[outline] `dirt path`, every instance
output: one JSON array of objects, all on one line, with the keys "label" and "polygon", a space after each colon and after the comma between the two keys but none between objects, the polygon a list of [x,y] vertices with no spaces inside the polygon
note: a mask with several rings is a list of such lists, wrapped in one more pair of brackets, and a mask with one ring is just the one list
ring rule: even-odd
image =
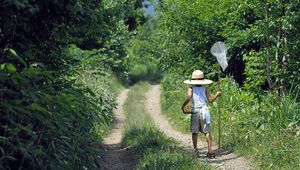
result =
[{"label": "dirt path", "polygon": [[[170,137],[174,138],[179,144],[181,146],[190,150],[192,150],[192,144],[191,135],[187,135],[174,130],[169,123],[164,115],[161,114],[160,97],[160,85],[153,85],[149,91],[146,95],[146,99],[145,106],[150,114],[154,120],[157,126]],[[214,159],[206,159],[205,154],[207,151],[207,146],[206,142],[198,141],[198,147],[200,150],[201,155],[200,158],[206,160],[212,164],[220,169],[225,170],[247,170],[254,169],[245,158],[242,157],[224,150],[216,150],[217,157]]]},{"label": "dirt path", "polygon": [[101,155],[99,155],[98,164],[100,167],[100,169],[109,170],[129,170],[134,169],[135,165],[136,167],[137,161],[136,154],[129,148],[121,144],[123,128],[125,117],[122,105],[123,105],[127,97],[128,89],[126,89],[121,92],[117,98],[117,109],[114,110],[114,115],[115,113],[116,120],[114,129],[112,129],[108,136],[104,138],[103,143],[101,147],[102,151]]}]

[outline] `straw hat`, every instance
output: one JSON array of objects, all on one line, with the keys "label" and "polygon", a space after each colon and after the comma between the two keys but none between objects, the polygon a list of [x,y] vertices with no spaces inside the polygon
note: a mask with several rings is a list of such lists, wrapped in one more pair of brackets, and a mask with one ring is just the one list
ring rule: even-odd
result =
[{"label": "straw hat", "polygon": [[185,80],[184,83],[186,84],[197,85],[201,85],[210,84],[214,81],[207,79],[204,78],[204,74],[203,72],[199,70],[195,70],[192,74],[192,76],[190,80]]}]

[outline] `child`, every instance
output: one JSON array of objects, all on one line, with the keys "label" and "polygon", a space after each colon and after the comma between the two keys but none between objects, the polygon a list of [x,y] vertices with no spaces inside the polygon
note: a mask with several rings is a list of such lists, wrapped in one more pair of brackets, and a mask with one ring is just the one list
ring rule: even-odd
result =
[{"label": "child", "polygon": [[192,137],[193,145],[195,152],[198,153],[197,144],[197,140],[199,131],[203,133],[204,133],[205,136],[207,141],[208,147],[207,157],[210,158],[215,157],[215,153],[212,150],[212,137],[210,133],[210,114],[208,108],[206,104],[206,99],[211,103],[216,100],[216,98],[220,96],[221,95],[221,91],[217,91],[217,93],[213,96],[211,96],[210,90],[207,88],[202,86],[202,85],[211,84],[212,80],[204,79],[204,75],[202,71],[198,70],[197,70],[192,73],[192,76],[190,80],[185,80],[184,83],[187,84],[194,85],[188,89],[188,95],[181,108],[184,113],[184,108],[192,98],[192,111],[191,116],[190,129],[192,133]]}]

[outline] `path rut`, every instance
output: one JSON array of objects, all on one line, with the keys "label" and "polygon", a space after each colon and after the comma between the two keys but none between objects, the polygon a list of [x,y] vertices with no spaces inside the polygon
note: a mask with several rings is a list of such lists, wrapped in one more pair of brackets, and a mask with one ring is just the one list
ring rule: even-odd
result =
[{"label": "path rut", "polygon": [[137,164],[137,159],[136,155],[130,148],[126,146],[121,143],[122,139],[123,128],[125,120],[125,117],[123,109],[123,105],[125,101],[127,98],[128,89],[125,89],[118,95],[117,100],[117,107],[114,111],[114,116],[115,114],[116,119],[114,127],[109,134],[109,135],[104,138],[101,147],[102,152],[101,153],[98,157],[98,164],[100,167],[100,169],[107,170],[132,170]]},{"label": "path rut", "polygon": [[[150,90],[147,92],[146,97],[145,106],[158,127],[168,136],[173,138],[177,141],[180,146],[185,148],[192,151],[192,144],[191,135],[184,134],[173,129],[173,128],[169,123],[165,116],[161,114],[160,97],[160,85],[152,85]],[[247,170],[254,169],[250,164],[248,160],[238,155],[225,150],[216,150],[215,146],[214,148],[216,152],[216,158],[212,159],[207,159],[205,155],[207,151],[207,146],[206,142],[198,141],[198,147],[200,150],[200,159],[207,161],[219,169],[224,170]]]}]

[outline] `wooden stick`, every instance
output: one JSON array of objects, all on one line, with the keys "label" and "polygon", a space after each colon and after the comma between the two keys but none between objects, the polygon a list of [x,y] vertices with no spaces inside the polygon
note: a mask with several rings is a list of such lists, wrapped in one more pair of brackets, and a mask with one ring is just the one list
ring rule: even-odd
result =
[{"label": "wooden stick", "polygon": [[[220,107],[221,101],[219,98],[218,103],[218,134],[219,132],[218,139],[218,147],[220,150],[221,146],[221,114]],[[220,91],[220,79],[221,69],[218,74],[218,88]]]}]

